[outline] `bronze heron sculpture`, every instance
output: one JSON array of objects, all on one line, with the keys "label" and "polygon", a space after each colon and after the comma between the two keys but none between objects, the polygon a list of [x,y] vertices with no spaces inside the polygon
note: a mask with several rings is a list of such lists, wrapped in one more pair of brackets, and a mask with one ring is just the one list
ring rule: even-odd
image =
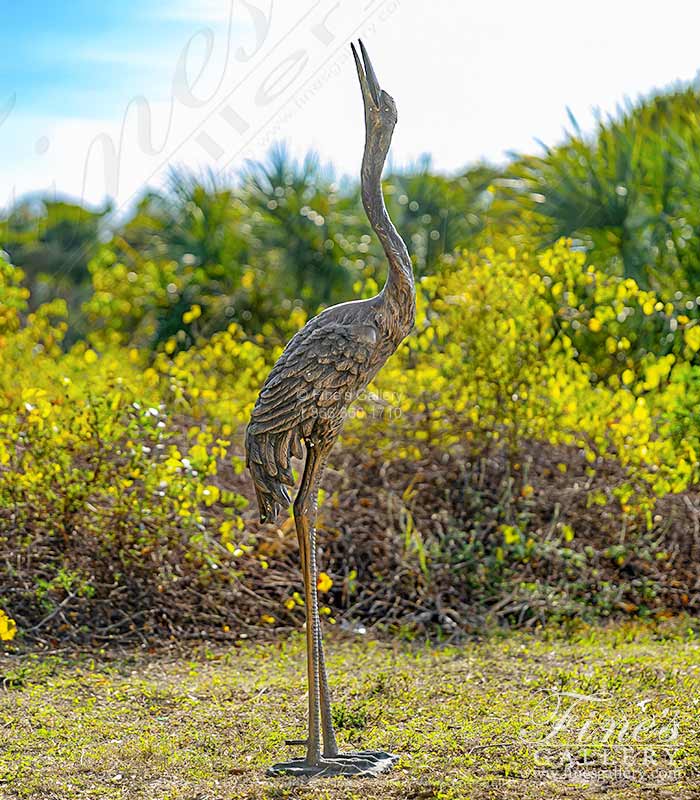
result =
[{"label": "bronze heron sculpture", "polygon": [[382,199],[381,176],[397,119],[395,101],[380,87],[365,48],[360,41],[362,62],[351,44],[363,97],[366,134],[361,174],[361,195],[365,211],[388,259],[388,276],[382,291],[375,297],[343,303],[329,308],[313,318],[291,339],[262,387],[246,431],[247,465],[253,478],[262,522],[275,520],[281,510],[292,502],[286,487],[294,487],[291,458],[305,456],[303,476],[293,506],[305,591],[307,660],[309,693],[308,738],[298,744],[306,744],[306,756],[272,766],[271,771],[303,775],[328,774],[375,774],[391,767],[397,757],[382,751],[339,753],[333,728],[317,598],[316,523],[318,484],[328,455],[340,433],[349,406],[372,379],[413,327],[415,316],[415,290],[411,261],[405,244],[390,219]]}]

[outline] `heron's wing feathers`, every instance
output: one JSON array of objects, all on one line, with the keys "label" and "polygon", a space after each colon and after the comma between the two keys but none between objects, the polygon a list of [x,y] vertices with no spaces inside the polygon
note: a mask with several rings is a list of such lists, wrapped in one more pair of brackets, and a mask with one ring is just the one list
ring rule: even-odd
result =
[{"label": "heron's wing feathers", "polygon": [[286,487],[294,485],[291,457],[303,457],[302,439],[312,434],[316,421],[321,417],[329,422],[331,432],[343,422],[342,412],[374,375],[381,361],[377,356],[377,332],[373,325],[356,323],[345,324],[320,318],[317,322],[302,329],[290,342],[271,372],[260,393],[246,431],[247,463],[253,477],[262,519],[272,519],[291,501]]},{"label": "heron's wing feathers", "polygon": [[[303,435],[308,435],[321,409],[329,409],[335,405],[346,407],[371,377],[372,356],[376,348],[377,334],[372,325],[331,323],[303,329],[290,342],[270,374],[261,392],[252,415],[251,423],[257,433],[274,433],[300,430]],[[301,452],[300,444],[293,435],[288,442],[294,455]]]}]

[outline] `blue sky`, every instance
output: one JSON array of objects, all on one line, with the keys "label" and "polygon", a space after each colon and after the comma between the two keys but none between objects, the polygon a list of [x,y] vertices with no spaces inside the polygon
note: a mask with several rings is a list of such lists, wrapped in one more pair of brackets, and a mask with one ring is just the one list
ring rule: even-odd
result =
[{"label": "blue sky", "polygon": [[[71,0],[67,2],[49,2],[45,0],[23,0],[19,3],[3,3],[3,41],[0,85],[3,97],[16,91],[19,113],[26,114],[56,115],[81,118],[91,114],[111,114],[118,103],[125,104],[143,78],[145,70],[155,65],[156,71],[152,85],[154,90],[162,89],[164,64],[158,65],[153,57],[153,19],[149,20],[148,4],[131,0],[100,4],[86,0]],[[167,40],[176,41],[186,23],[161,19],[158,23],[158,36],[161,46],[167,47]]]},{"label": "blue sky", "polygon": [[342,173],[356,174],[363,133],[360,101],[346,40],[363,35],[382,83],[398,102],[399,121],[392,150],[393,162],[406,165],[428,151],[439,169],[450,171],[483,157],[499,162],[508,150],[537,150],[536,138],[552,144],[561,138],[568,105],[586,128],[592,125],[594,106],[610,112],[623,100],[679,80],[693,80],[700,65],[700,7],[683,0],[631,0],[575,2],[496,0],[488,4],[447,0],[323,0],[124,0],[116,3],[8,1],[2,3],[3,43],[0,52],[0,110],[13,95],[16,103],[0,127],[0,207],[31,191],[65,194],[99,204],[108,195],[126,209],[146,184],[158,186],[172,165],[230,173],[250,158],[263,158],[273,141],[284,140],[299,155],[313,147]]}]

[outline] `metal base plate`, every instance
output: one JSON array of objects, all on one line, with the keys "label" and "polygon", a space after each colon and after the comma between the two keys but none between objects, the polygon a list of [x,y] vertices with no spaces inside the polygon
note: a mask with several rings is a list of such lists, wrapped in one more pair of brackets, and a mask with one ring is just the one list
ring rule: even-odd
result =
[{"label": "metal base plate", "polygon": [[395,764],[399,757],[383,751],[364,750],[340,754],[332,757],[322,757],[318,764],[309,764],[305,758],[296,758],[289,761],[275,764],[267,770],[267,775],[283,775],[313,777],[327,777],[340,775],[344,776],[369,777],[378,775],[388,770]]}]

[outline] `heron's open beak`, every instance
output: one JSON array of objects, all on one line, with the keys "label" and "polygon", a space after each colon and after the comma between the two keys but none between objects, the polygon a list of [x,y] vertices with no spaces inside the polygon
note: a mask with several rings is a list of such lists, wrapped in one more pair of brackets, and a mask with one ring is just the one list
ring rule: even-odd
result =
[{"label": "heron's open beak", "polygon": [[351,42],[351,47],[355,61],[363,97],[365,104],[372,102],[376,109],[379,105],[380,87],[370,60],[366,50],[361,40],[359,40],[359,44],[364,64],[364,69],[354,45]]}]

